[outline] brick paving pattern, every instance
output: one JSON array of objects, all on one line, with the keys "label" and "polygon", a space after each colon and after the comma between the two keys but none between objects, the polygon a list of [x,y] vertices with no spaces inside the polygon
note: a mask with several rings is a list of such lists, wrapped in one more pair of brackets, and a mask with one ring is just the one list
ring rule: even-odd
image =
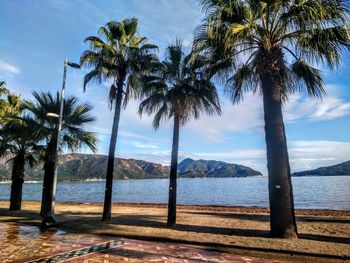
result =
[{"label": "brick paving pattern", "polygon": [[175,244],[143,241],[118,238],[112,238],[82,234],[69,234],[62,231],[41,231],[38,227],[18,224],[14,223],[0,223],[0,263],[17,262],[58,262],[75,263],[79,262],[90,263],[101,262],[105,263],[110,262],[177,262],[181,263],[200,262],[275,262],[256,258],[235,255],[202,249],[192,248],[188,246]]}]

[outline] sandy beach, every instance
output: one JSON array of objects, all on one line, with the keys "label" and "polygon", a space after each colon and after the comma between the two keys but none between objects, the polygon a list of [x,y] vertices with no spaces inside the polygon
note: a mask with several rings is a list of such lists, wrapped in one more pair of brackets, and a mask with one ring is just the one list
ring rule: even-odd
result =
[{"label": "sandy beach", "polygon": [[[172,242],[217,250],[244,255],[295,262],[333,262],[350,260],[350,211],[330,210],[296,210],[299,239],[293,240],[274,239],[269,237],[269,216],[268,209],[262,208],[229,207],[209,206],[178,206],[177,225],[171,228],[166,228],[166,206],[153,204],[114,204],[112,220],[108,222],[101,222],[102,204],[94,203],[56,203],[56,210],[57,218],[60,223],[60,229],[73,233],[85,233],[97,235],[113,236],[163,242]],[[40,225],[39,213],[40,203],[36,201],[24,201],[21,212],[7,212],[9,202],[0,200],[0,221],[5,222],[11,221],[25,224]]]}]

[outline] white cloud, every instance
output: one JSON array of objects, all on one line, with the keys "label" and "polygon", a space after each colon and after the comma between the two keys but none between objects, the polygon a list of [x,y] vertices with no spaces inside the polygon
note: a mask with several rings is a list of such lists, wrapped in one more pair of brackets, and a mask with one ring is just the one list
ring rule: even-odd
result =
[{"label": "white cloud", "polygon": [[[233,106],[229,99],[224,98],[222,102],[222,116],[208,116],[203,113],[199,120],[191,120],[184,128],[191,133],[197,133],[210,140],[216,142],[221,142],[225,141],[224,133],[245,132],[254,131],[254,129],[263,132],[263,108],[261,96],[249,93],[245,95],[243,102]],[[301,120],[310,122],[331,120],[348,115],[350,114],[350,103],[330,93],[330,95],[324,97],[322,101],[315,99],[306,98],[302,95],[296,95],[290,96],[289,100],[283,109],[284,120],[286,124],[296,122]]]},{"label": "white cloud", "polygon": [[7,61],[1,60],[0,61],[0,72],[4,75],[0,77],[12,77],[21,73],[21,72],[20,68],[16,66],[6,62]]},{"label": "white cloud", "polygon": [[225,99],[222,102],[222,116],[209,116],[203,113],[199,120],[192,120],[186,125],[184,129],[191,132],[197,133],[213,141],[220,142],[224,141],[223,134],[225,132],[243,132],[259,127],[263,127],[263,121],[262,100],[258,96],[254,96],[250,94],[246,94],[244,101],[237,105],[234,105],[229,101]]},{"label": "white cloud", "polygon": [[140,139],[147,140],[151,139],[149,137],[134,133],[125,131],[121,131],[118,133],[122,136],[126,137]]},{"label": "white cloud", "polygon": [[127,141],[123,143],[126,144],[133,146],[137,148],[146,149],[156,149],[160,148],[156,145],[148,143],[144,143],[139,141]]},{"label": "white cloud", "polygon": [[[230,101],[225,98],[222,101],[222,116],[208,116],[203,113],[199,120],[192,120],[183,127],[183,134],[196,134],[213,142],[223,143],[230,138],[226,138],[237,132],[259,132],[259,136],[263,136],[263,108],[261,96],[249,94],[246,94],[244,99],[239,105],[233,105]],[[350,110],[350,103],[346,103],[332,94],[324,98],[323,102],[308,99],[301,96],[291,96],[289,102],[284,108],[284,115],[285,123],[292,123],[301,120],[316,121],[334,119],[349,114]],[[128,107],[122,111],[120,120],[119,135],[123,137],[138,139],[143,140],[143,144],[155,145],[161,141],[165,142],[171,140],[171,136],[170,132],[172,125],[172,121],[162,123],[161,128],[164,131],[169,131],[169,137],[159,136],[159,132],[153,130],[152,125],[153,116],[143,115],[141,119],[137,112],[138,111],[139,101],[130,101]],[[76,96],[78,93],[82,100],[90,101],[94,106],[94,115],[97,116],[97,121],[93,128],[97,132],[105,136],[109,136],[111,132],[113,116],[113,111],[108,110],[107,96],[109,88],[108,83],[98,86],[93,85],[89,86],[86,93],[82,92],[82,73],[73,73],[77,75],[70,76],[71,89]],[[145,134],[153,134],[149,136],[145,136]]]},{"label": "white cloud", "polygon": [[316,168],[320,166],[326,166],[346,161],[350,159],[350,142],[330,141],[324,141],[320,140],[318,141],[295,141],[290,143],[289,149],[289,153],[291,161],[291,165],[294,171],[298,171],[303,170],[312,169]]},{"label": "white cloud", "polygon": [[339,98],[333,95],[326,96],[322,101],[313,99],[308,99],[303,97],[299,95],[300,96],[293,96],[290,100],[290,102],[286,105],[284,113],[285,120],[288,122],[292,122],[296,121],[300,119],[304,119],[312,121],[319,121],[330,120],[345,116],[350,114],[350,104]]}]

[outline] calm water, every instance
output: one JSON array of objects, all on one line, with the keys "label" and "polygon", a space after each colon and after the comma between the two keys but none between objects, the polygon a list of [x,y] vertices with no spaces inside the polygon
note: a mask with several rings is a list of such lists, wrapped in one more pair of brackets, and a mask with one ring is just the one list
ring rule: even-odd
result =
[{"label": "calm water", "polygon": [[[178,204],[184,204],[213,205],[253,206],[268,207],[267,178],[210,178],[206,179],[178,179]],[[350,209],[350,176],[340,176],[338,177],[305,177],[293,178],[295,205],[298,208]],[[146,180],[128,180],[114,181],[113,192],[113,202],[119,202],[142,203],[167,203],[168,193],[168,185],[169,181],[166,179],[150,179]],[[105,183],[103,180],[98,182],[60,182],[57,186],[57,201],[98,202],[103,202],[104,189]],[[41,200],[41,183],[25,183],[23,190],[23,200]],[[10,188],[10,184],[0,184],[0,199],[5,200],[9,200]]]}]

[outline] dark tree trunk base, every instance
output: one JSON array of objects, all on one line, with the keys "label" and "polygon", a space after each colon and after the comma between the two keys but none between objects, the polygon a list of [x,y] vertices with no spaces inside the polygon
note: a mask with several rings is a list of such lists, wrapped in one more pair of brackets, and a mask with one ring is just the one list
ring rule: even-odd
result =
[{"label": "dark tree trunk base", "polygon": [[22,195],[23,179],[21,178],[17,179],[13,179],[12,182],[11,187],[11,191],[10,204],[9,211],[21,211]]},{"label": "dark tree trunk base", "polygon": [[115,109],[112,127],[112,131],[110,140],[108,157],[106,177],[106,183],[105,190],[104,203],[102,217],[102,221],[108,221],[111,219],[112,205],[113,178],[114,163],[116,146],[118,134],[120,116],[121,112],[121,108],[123,97],[123,89],[124,81],[126,76],[126,72],[118,82],[117,89],[113,83],[111,89],[116,88],[117,93],[115,103]]},{"label": "dark tree trunk base", "polygon": [[111,219],[111,215],[103,215],[102,217],[102,221],[109,221]]},{"label": "dark tree trunk base", "polygon": [[270,234],[271,237],[274,238],[292,239],[298,239],[298,235],[294,227],[294,226],[292,227],[287,229],[286,228],[282,234],[280,231],[276,232],[271,231]]},{"label": "dark tree trunk base", "polygon": [[42,227],[44,228],[53,225],[57,224],[54,214],[55,190],[56,178],[56,174],[55,169],[57,164],[56,163],[57,158],[56,155],[57,154],[56,149],[56,138],[52,138],[48,144],[45,155],[44,172],[43,186],[42,193],[42,197],[40,215],[42,218]]},{"label": "dark tree trunk base", "polygon": [[42,216],[41,229],[43,229],[56,228],[58,225],[57,221],[54,215],[53,214],[50,214]]},{"label": "dark tree trunk base", "polygon": [[10,205],[9,210],[10,211],[20,211],[21,210],[21,206],[20,205],[18,206]]},{"label": "dark tree trunk base", "polygon": [[174,119],[173,139],[172,152],[171,158],[170,181],[169,190],[168,209],[167,222],[167,226],[170,227],[176,224],[176,208],[177,200],[176,202],[177,192],[177,174],[178,152],[179,139],[180,119],[178,115],[178,114],[175,114]]},{"label": "dark tree trunk base", "polygon": [[12,178],[11,189],[9,210],[12,211],[17,211],[21,210],[22,196],[22,191],[24,180],[24,169],[25,161],[24,156],[23,154],[19,154],[13,159]]},{"label": "dark tree trunk base", "polygon": [[19,205],[20,206],[16,206],[10,205],[9,210],[10,211],[20,211],[21,210],[21,206]]}]

